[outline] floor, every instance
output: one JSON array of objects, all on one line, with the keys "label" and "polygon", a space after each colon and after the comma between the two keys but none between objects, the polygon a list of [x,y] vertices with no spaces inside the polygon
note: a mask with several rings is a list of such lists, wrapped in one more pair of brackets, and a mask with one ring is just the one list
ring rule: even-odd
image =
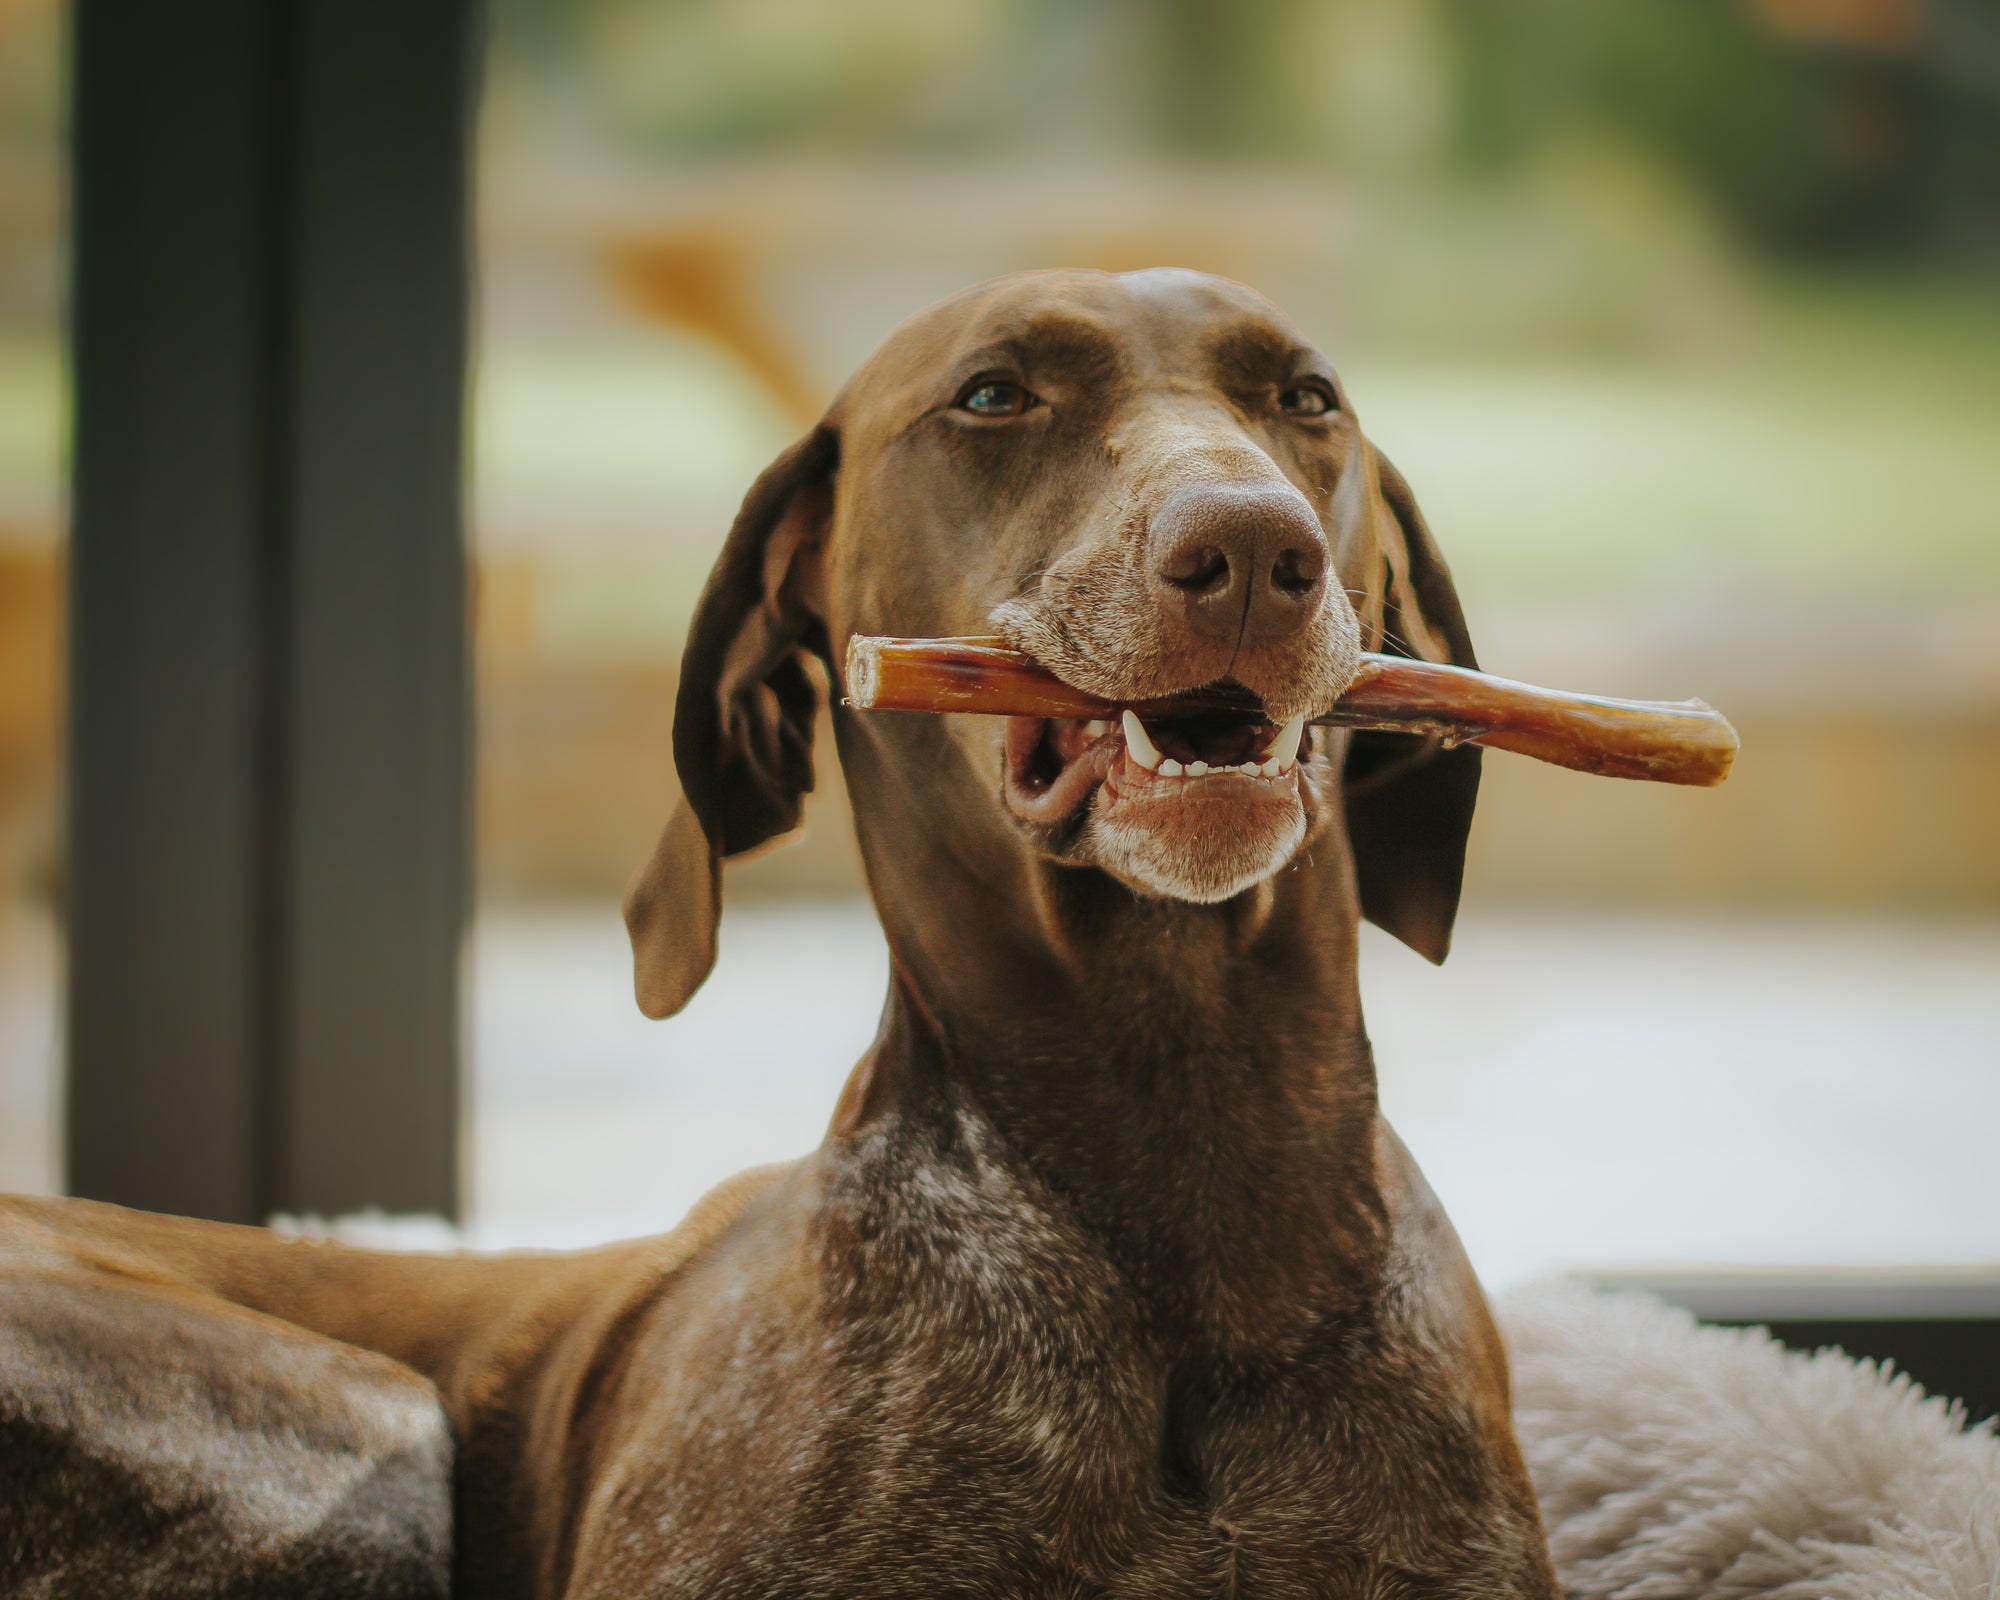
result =
[{"label": "floor", "polygon": [[[2000,925],[1472,913],[1463,922],[1450,963],[1437,970],[1369,929],[1363,988],[1388,1112],[1444,1200],[1483,1275],[1499,1284],[1562,1265],[1655,1263],[2000,1264]],[[715,977],[681,1018],[650,1024],[630,1004],[623,933],[607,910],[485,919],[477,939],[475,1217],[494,1238],[558,1241],[668,1223],[714,1178],[814,1144],[848,1067],[873,1035],[886,957],[865,907],[837,904],[730,915]]]},{"label": "floor", "polygon": [[0,900],[0,1192],[47,1193],[57,1189],[59,1174],[58,1067],[61,1051],[57,1021],[60,976],[57,941],[47,918]]},{"label": "floor", "polygon": [[[1469,912],[1448,966],[1436,970],[1369,930],[1363,986],[1389,1115],[1432,1179],[1487,1281],[1501,1285],[1557,1266],[1715,1263],[1845,1265],[2000,1264],[2000,923],[1529,914]],[[624,936],[611,907],[489,913],[476,928],[471,968],[470,1206],[476,1243],[565,1245],[669,1226],[708,1184],[746,1165],[799,1152],[816,1143],[843,1077],[874,1031],[886,959],[866,906],[833,902],[731,910],[715,977],[681,1018],[651,1024],[632,1007]],[[53,1188],[54,940],[19,918],[0,933],[0,1188]]]}]

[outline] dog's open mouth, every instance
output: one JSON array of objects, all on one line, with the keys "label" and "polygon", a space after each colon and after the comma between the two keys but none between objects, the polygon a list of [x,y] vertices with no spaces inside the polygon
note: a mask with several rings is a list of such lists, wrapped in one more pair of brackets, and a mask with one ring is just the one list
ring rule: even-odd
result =
[{"label": "dog's open mouth", "polygon": [[1030,715],[1010,716],[1004,726],[1003,803],[1049,858],[1066,866],[1097,867],[1141,894],[1206,905],[1229,899],[1286,867],[1308,836],[1318,809],[1314,746],[1307,740],[1304,714],[1273,722],[1257,692],[1226,680],[1205,686],[1198,708],[1155,700],[1102,721]]},{"label": "dog's open mouth", "polygon": [[1099,814],[1162,802],[1207,807],[1296,799],[1298,760],[1304,733],[1303,716],[1276,725],[1253,713],[1145,720],[1128,709],[1119,722],[1023,717],[1008,718],[1005,742],[1005,791],[1010,808],[1025,821],[1048,827],[1071,818],[1097,792]]}]

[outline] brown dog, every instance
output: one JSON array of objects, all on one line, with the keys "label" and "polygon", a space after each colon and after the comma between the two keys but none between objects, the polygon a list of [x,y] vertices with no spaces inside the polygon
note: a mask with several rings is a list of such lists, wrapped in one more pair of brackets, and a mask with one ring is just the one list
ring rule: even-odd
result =
[{"label": "brown dog", "polygon": [[[213,1325],[219,1346],[329,1339],[383,1354],[434,1381],[457,1442],[457,1586],[504,1596],[1552,1596],[1558,1593],[1510,1421],[1505,1355],[1459,1244],[1379,1109],[1354,972],[1361,915],[1441,959],[1454,913],[1478,754],[1297,725],[1340,693],[1363,647],[1473,663],[1451,582],[1401,477],[1365,442],[1330,366],[1268,304],[1231,283],[1163,272],[1028,274],[975,288],[907,322],[749,494],[703,597],[687,650],[674,739],[685,796],[628,903],[642,1007],[663,1016],[687,1001],[713,962],[720,864],[798,824],[820,694],[814,670],[852,633],[1001,634],[1074,683],[1127,702],[1227,676],[1261,694],[1271,719],[1115,726],[835,712],[835,728],[894,971],[880,1030],[814,1155],[726,1184],[672,1236],[565,1257],[392,1258],[66,1202],[14,1202],[11,1266],[46,1328],[93,1327],[103,1370],[61,1372],[0,1356],[0,1419],[144,1367],[158,1306]],[[371,1377],[384,1395],[408,1379],[388,1364]]]}]

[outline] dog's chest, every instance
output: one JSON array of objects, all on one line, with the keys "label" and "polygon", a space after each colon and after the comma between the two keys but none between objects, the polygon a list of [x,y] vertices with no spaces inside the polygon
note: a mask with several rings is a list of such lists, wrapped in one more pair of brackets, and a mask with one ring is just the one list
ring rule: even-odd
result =
[{"label": "dog's chest", "polygon": [[1409,1557],[1429,1541],[1399,1537],[1379,1489],[1324,1448],[1335,1428],[1300,1395],[1266,1398],[1293,1411],[1294,1429],[1272,1426],[1268,1417],[1237,1416],[1180,1442],[1159,1375],[1103,1349],[1097,1362],[1070,1362],[1046,1345],[1019,1364],[968,1360],[956,1373],[917,1380],[894,1363],[859,1405],[840,1414],[829,1456],[838,1463],[806,1497],[806,1524],[840,1527],[848,1548],[865,1554],[848,1573],[853,1595],[936,1594],[935,1574],[958,1573],[968,1593],[1032,1596],[1117,1596],[1160,1600],[1403,1593],[1383,1584],[1392,1547]]},{"label": "dog's chest", "polygon": [[769,1255],[795,1293],[771,1298],[753,1292],[759,1276],[706,1280],[679,1322],[688,1341],[660,1347],[630,1393],[650,1398],[649,1418],[589,1506],[570,1595],[754,1597],[1110,1597],[1155,1600],[1314,1596],[1494,1596],[1518,1593],[1519,1539],[1497,1538],[1480,1446],[1454,1419],[1449,1393],[1407,1360],[1385,1363],[1364,1329],[1260,1376],[1196,1372],[1147,1333],[1144,1311],[1105,1257],[1051,1206],[974,1150],[971,1160],[883,1174],[832,1191],[797,1246],[819,1262],[817,1282],[783,1268],[795,1246],[779,1241]]},{"label": "dog's chest", "polygon": [[1209,1390],[1197,1407],[1185,1399],[1188,1375],[1146,1330],[1145,1314],[1101,1252],[1005,1170],[976,1160],[920,1173],[893,1187],[894,1207],[871,1204],[855,1217],[822,1350],[825,1400],[786,1514],[820,1532],[808,1567],[790,1575],[815,1593],[936,1594],[944,1572],[955,1591],[1000,1595],[1196,1597],[1453,1593],[1418,1575],[1448,1576],[1463,1527],[1436,1526],[1412,1504],[1406,1449],[1466,1449],[1464,1438],[1395,1438],[1357,1389],[1352,1351]]}]

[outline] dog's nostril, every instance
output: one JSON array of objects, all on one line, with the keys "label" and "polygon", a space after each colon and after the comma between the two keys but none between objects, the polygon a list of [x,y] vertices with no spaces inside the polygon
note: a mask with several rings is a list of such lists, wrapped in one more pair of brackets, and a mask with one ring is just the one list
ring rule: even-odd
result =
[{"label": "dog's nostril", "polygon": [[1224,586],[1229,578],[1230,564],[1227,555],[1214,545],[1191,545],[1175,550],[1160,564],[1159,571],[1164,580],[1178,588],[1197,594],[1209,592]]},{"label": "dog's nostril", "polygon": [[1295,598],[1307,595],[1319,585],[1325,569],[1325,551],[1314,546],[1288,548],[1280,552],[1271,570],[1271,582],[1278,591]]}]

